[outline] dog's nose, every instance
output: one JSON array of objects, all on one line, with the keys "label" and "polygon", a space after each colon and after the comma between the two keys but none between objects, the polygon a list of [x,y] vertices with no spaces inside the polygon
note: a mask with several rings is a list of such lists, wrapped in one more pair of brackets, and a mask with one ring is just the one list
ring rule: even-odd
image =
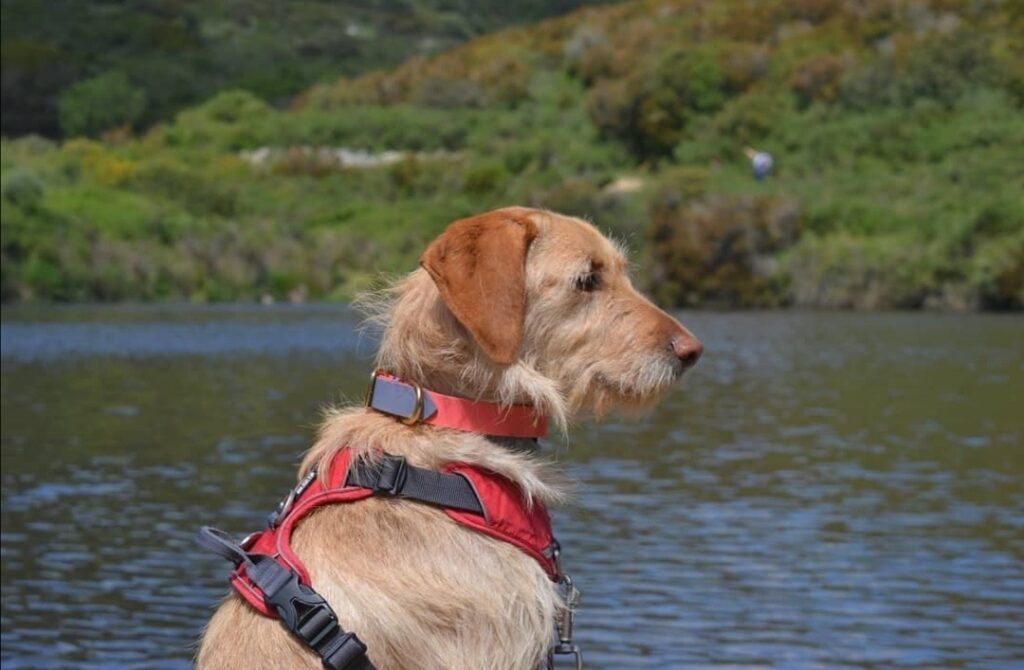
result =
[{"label": "dog's nose", "polygon": [[695,365],[702,354],[703,350],[703,345],[699,340],[687,332],[686,334],[678,334],[671,339],[671,348],[673,352],[680,361],[685,370]]}]

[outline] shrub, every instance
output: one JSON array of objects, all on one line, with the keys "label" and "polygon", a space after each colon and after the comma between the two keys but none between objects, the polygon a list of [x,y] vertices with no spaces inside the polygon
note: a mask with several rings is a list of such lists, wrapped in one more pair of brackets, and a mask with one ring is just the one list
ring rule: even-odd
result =
[{"label": "shrub", "polygon": [[713,112],[723,105],[726,99],[727,81],[713,54],[705,49],[673,51],[659,60],[650,71],[637,71],[628,79],[601,83],[593,88],[588,98],[588,111],[593,122],[606,133],[624,142],[639,159],[668,157],[681,139],[684,129],[696,116]]},{"label": "shrub", "polygon": [[261,145],[275,134],[272,124],[276,119],[276,113],[264,102],[246,91],[226,91],[218,94],[202,105],[180,113],[173,124],[163,130],[163,140],[169,146],[187,148],[240,150]]},{"label": "shrub", "polygon": [[1024,306],[1024,229],[1020,229],[1014,234],[983,242],[970,260],[968,268],[968,278],[972,287],[976,292],[979,307],[990,310],[1021,310]]},{"label": "shrub", "polygon": [[801,105],[805,107],[816,101],[821,101],[830,103],[836,100],[839,94],[842,75],[848,64],[848,58],[838,54],[818,54],[807,58],[795,65],[790,76],[790,85]]},{"label": "shrub", "polygon": [[488,99],[485,89],[478,83],[462,77],[439,77],[435,76],[424,79],[418,87],[411,101],[416,104],[428,107],[445,108],[474,107],[483,107]]},{"label": "shrub", "polygon": [[563,49],[563,57],[567,71],[572,75],[578,77],[585,85],[591,85],[600,79],[610,77],[615,71],[614,61],[615,55],[608,39],[602,31],[592,26],[584,24],[577,29],[570,38],[566,40]]},{"label": "shrub", "polygon": [[81,81],[71,86],[62,93],[58,100],[58,114],[61,130],[67,136],[87,135],[94,136],[118,126],[131,125],[140,119],[146,107],[146,95],[144,90],[133,85],[123,72],[109,72],[99,76]]},{"label": "shrub", "polygon": [[[871,237],[859,237],[841,233],[824,237],[808,236],[785,258],[784,267],[791,281],[792,300],[797,305],[850,309],[917,308],[933,305],[942,298],[943,286],[938,277],[946,261],[940,245],[926,244],[910,235],[902,234]],[[952,293],[946,299],[953,300]]]},{"label": "shrub", "polygon": [[42,198],[44,190],[43,182],[36,176],[27,170],[20,168],[16,168],[4,174],[0,183],[0,191],[4,199],[13,204],[26,209],[34,209]]},{"label": "shrub", "polygon": [[173,160],[163,158],[145,162],[132,177],[130,184],[133,189],[162,198],[179,202],[185,210],[194,214],[213,214],[223,216],[231,216],[236,213],[237,195],[236,188],[229,182],[210,178],[205,174]]},{"label": "shrub", "polygon": [[768,49],[761,45],[753,45],[745,43],[729,44],[722,48],[722,52],[719,58],[724,76],[730,92],[742,92],[747,90],[768,73],[768,67],[770,59]]},{"label": "shrub", "polygon": [[651,290],[657,301],[674,306],[714,304],[744,307],[777,305],[787,303],[786,278],[779,270],[773,256],[793,245],[800,234],[800,207],[793,198],[769,196],[710,194],[691,199],[685,195],[663,190],[655,199],[647,232]]},{"label": "shrub", "polygon": [[840,96],[845,105],[856,110],[895,104],[910,108],[920,99],[933,100],[950,109],[967,91],[980,86],[999,86],[1010,83],[1009,78],[991,54],[982,37],[970,31],[962,30],[950,34],[931,36],[909,43],[903,53],[883,56],[849,71],[841,77]]},{"label": "shrub", "polygon": [[509,177],[509,173],[501,162],[495,161],[485,161],[472,166],[465,172],[463,187],[467,193],[478,195],[489,193],[496,190],[505,184]]},{"label": "shrub", "polygon": [[266,114],[270,111],[270,107],[262,100],[247,91],[239,90],[230,90],[219,93],[211,98],[205,103],[195,108],[195,116],[222,123],[231,124],[241,123]]},{"label": "shrub", "polygon": [[933,99],[950,108],[969,88],[987,83],[994,83],[996,79],[994,64],[986,45],[979,36],[967,31],[924,40],[911,49],[897,87],[901,99],[906,106],[918,98]]}]

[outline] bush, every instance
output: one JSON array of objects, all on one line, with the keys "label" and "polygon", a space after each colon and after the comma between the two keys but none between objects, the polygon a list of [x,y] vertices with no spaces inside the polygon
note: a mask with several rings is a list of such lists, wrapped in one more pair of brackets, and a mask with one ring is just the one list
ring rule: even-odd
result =
[{"label": "bush", "polygon": [[790,77],[790,84],[801,106],[805,107],[816,101],[830,103],[836,100],[839,96],[842,74],[847,69],[849,59],[837,54],[816,54],[796,64]]},{"label": "bush", "polygon": [[714,55],[706,50],[688,49],[671,52],[660,59],[651,69],[635,72],[629,79],[604,82],[594,87],[588,98],[588,111],[593,122],[606,133],[624,142],[640,160],[669,156],[682,137],[685,129],[697,116],[713,112],[722,106],[726,100],[727,80]]},{"label": "bush", "polygon": [[567,71],[572,75],[579,78],[584,84],[591,85],[600,79],[610,77],[615,71],[615,56],[608,39],[602,31],[589,25],[585,24],[580,26],[566,42],[563,48],[563,57]]},{"label": "bush", "polygon": [[951,34],[927,37],[910,43],[902,59],[889,55],[867,62],[858,68],[849,70],[842,76],[839,96],[847,107],[854,109],[865,109],[888,105],[899,105],[906,108],[912,107],[918,100],[932,100],[949,109],[967,92],[974,88],[1009,84],[1009,75],[1002,73],[998,62],[992,57],[982,37],[972,31],[962,30]]},{"label": "bush", "polygon": [[130,183],[133,189],[166,199],[179,201],[185,210],[194,214],[211,214],[228,217],[236,213],[237,190],[230,182],[211,178],[207,175],[175,161],[164,159],[146,161],[132,177]]},{"label": "bush", "polygon": [[791,280],[792,299],[795,305],[850,309],[921,308],[938,299],[942,288],[936,277],[943,264],[943,255],[939,246],[923,244],[907,235],[894,235],[868,238],[841,234],[824,237],[807,236],[786,259],[785,268]]},{"label": "bush", "polygon": [[502,162],[494,161],[485,161],[470,167],[465,174],[463,188],[468,193],[476,195],[486,194],[496,190],[505,184],[509,178],[509,174]]},{"label": "bush", "polygon": [[704,304],[745,307],[762,306],[777,306],[788,301],[786,289],[787,277],[780,272],[774,256],[795,244],[800,234],[800,207],[794,199],[774,196],[731,196],[713,194],[690,198],[687,194],[664,189],[656,196],[647,233],[651,290],[656,300],[666,305],[681,306]]},{"label": "bush", "polygon": [[78,82],[64,91],[58,99],[58,114],[61,131],[67,136],[94,136],[118,126],[131,125],[140,119],[146,107],[146,94],[144,90],[133,85],[123,72],[109,72],[99,76]]},{"label": "bush", "polygon": [[17,168],[4,174],[0,183],[0,189],[3,199],[13,204],[26,209],[32,209],[36,207],[42,198],[44,189],[43,183],[37,176],[25,169]]},{"label": "bush", "polygon": [[978,307],[990,310],[1021,310],[1024,306],[1024,230],[1019,230],[1014,234],[983,242],[969,262],[968,279],[977,296]]},{"label": "bush", "polygon": [[274,110],[256,96],[244,91],[226,91],[218,94],[202,105],[179,114],[172,125],[163,130],[163,142],[172,147],[236,151],[263,145],[275,134],[272,123],[277,119]]},{"label": "bush", "polygon": [[970,32],[962,31],[945,36],[923,40],[910,51],[905,67],[897,87],[900,98],[906,106],[919,98],[933,99],[950,108],[968,89],[981,85],[996,82],[994,63],[982,38]]},{"label": "bush", "polygon": [[117,186],[124,183],[133,176],[137,169],[137,163],[130,159],[124,158],[111,151],[109,146],[92,140],[82,138],[68,141],[65,146],[66,153],[78,159],[78,164],[81,171],[101,184],[108,186]]}]

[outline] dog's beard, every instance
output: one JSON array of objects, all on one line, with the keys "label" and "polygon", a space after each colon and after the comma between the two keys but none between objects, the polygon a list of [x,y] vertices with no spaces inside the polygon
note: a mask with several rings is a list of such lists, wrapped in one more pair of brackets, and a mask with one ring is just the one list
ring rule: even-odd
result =
[{"label": "dog's beard", "polygon": [[583,373],[582,385],[574,379],[574,384],[580,391],[571,398],[571,404],[578,409],[591,412],[600,419],[611,411],[632,416],[648,413],[682,377],[684,368],[677,358],[658,354],[650,354],[635,360],[633,365],[613,371],[598,363]]}]

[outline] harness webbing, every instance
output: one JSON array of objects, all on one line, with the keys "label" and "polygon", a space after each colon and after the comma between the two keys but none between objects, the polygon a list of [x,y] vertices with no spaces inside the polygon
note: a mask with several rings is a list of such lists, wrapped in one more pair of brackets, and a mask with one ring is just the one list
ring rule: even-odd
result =
[{"label": "harness webbing", "polygon": [[200,545],[239,566],[244,565],[248,577],[263,593],[265,602],[276,612],[284,627],[318,655],[327,669],[334,670],[377,670],[366,656],[367,647],[354,633],[345,631],[339,624],[336,615],[328,603],[311,587],[300,582],[297,573],[284,567],[269,555],[247,552],[228,535],[221,530],[206,526],[200,529],[197,540]]},{"label": "harness webbing", "polygon": [[500,475],[462,463],[448,463],[439,471],[409,465],[403,457],[384,454],[373,460],[354,459],[347,447],[339,450],[321,478],[315,470],[309,471],[268,518],[268,527],[238,543],[222,531],[208,527],[201,528],[197,542],[236,566],[229,580],[241,597],[262,614],[280,619],[285,628],[319,656],[328,670],[376,670],[367,656],[367,647],[355,634],[343,630],[332,607],[311,587],[308,572],[289,544],[292,530],[310,511],[322,505],[355,502],[378,494],[432,504],[461,525],[514,545],[535,559],[551,579],[566,589],[566,610],[559,618],[559,643],[551,652],[578,655],[578,648],[573,644],[571,611],[575,609],[574,588],[559,566],[559,548],[551,533],[550,519],[542,503],[525,501],[518,485]]},{"label": "harness webbing", "polygon": [[484,514],[483,507],[471,483],[463,476],[457,473],[444,473],[408,465],[404,458],[386,455],[373,463],[360,462],[351,466],[345,486],[357,486],[371,489],[375,492],[419,501],[443,507]]}]

